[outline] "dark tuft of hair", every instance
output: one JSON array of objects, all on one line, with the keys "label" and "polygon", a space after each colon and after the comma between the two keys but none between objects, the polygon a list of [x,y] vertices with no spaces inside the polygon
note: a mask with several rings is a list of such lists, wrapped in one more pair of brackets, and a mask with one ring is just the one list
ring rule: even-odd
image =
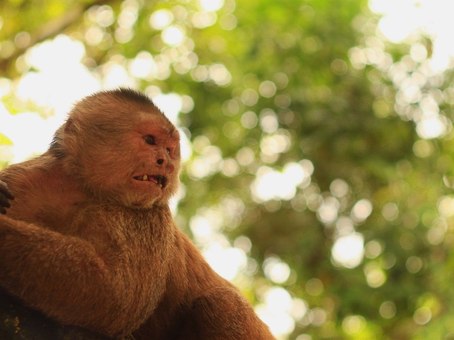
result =
[{"label": "dark tuft of hair", "polygon": [[49,150],[50,152],[55,158],[60,159],[64,158],[66,154],[63,147],[62,146],[62,142],[60,137],[56,136],[55,135],[51,143],[50,144]]},{"label": "dark tuft of hair", "polygon": [[105,92],[111,94],[119,98],[124,98],[124,99],[147,105],[153,105],[154,107],[154,104],[150,98],[144,94],[138,91],[128,88],[120,88],[115,90],[107,91]]}]

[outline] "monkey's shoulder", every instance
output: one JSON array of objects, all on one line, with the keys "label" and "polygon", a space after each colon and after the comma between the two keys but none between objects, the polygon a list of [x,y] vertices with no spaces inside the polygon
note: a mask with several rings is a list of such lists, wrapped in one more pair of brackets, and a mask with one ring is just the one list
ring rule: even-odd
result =
[{"label": "monkey's shoulder", "polygon": [[36,196],[41,197],[48,195],[53,196],[60,194],[69,194],[69,189],[74,193],[76,186],[76,180],[69,177],[66,173],[61,162],[46,153],[36,158],[24,162],[11,165],[0,172],[0,180],[5,181],[13,195],[20,198],[26,196],[32,197]]},{"label": "monkey's shoulder", "polygon": [[73,214],[78,203],[84,200],[85,196],[82,190],[78,187],[77,182],[66,175],[60,163],[46,154],[25,162],[12,165],[8,167],[0,172],[0,180],[4,181],[15,198],[7,212],[10,217],[29,222],[40,224],[41,220],[46,221],[50,219],[56,222],[60,220],[67,220]]}]

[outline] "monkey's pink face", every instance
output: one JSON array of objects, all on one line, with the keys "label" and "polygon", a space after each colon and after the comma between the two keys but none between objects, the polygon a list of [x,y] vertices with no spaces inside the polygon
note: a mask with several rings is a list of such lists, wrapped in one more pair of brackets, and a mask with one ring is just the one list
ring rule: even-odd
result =
[{"label": "monkey's pink face", "polygon": [[126,206],[140,208],[149,208],[155,204],[164,203],[177,191],[180,160],[179,133],[169,122],[159,115],[144,114],[142,119],[125,132],[118,134],[113,133],[99,141],[90,153],[90,157],[84,161],[86,172],[84,177],[88,178],[90,187],[101,194],[104,198],[116,201]]},{"label": "monkey's pink face", "polygon": [[158,201],[167,201],[172,194],[176,191],[178,183],[178,177],[180,158],[179,135],[176,129],[160,117],[153,117],[138,124],[137,128],[130,135],[130,143],[131,147],[134,151],[134,156],[135,160],[131,169],[132,173],[129,177],[130,183],[132,204],[138,206],[143,206],[147,207]]}]

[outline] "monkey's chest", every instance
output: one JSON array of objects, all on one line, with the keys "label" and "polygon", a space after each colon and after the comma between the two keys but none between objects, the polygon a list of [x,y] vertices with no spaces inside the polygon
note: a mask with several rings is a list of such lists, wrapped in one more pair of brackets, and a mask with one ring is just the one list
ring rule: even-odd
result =
[{"label": "monkey's chest", "polygon": [[83,238],[92,244],[109,269],[112,280],[115,285],[121,301],[127,301],[128,309],[121,312],[131,315],[131,319],[142,321],[150,315],[160,302],[165,291],[169,267],[169,260],[174,238],[173,231],[162,220],[169,218],[163,216],[157,211],[150,212],[144,211],[133,211],[109,205],[90,205],[79,211],[74,217],[68,233]]},{"label": "monkey's chest", "polygon": [[168,262],[168,249],[166,244],[154,244],[154,242],[147,244],[135,241],[127,244],[117,254],[117,263],[114,264],[116,281],[121,285],[119,291],[122,295],[122,301],[129,301],[129,313],[133,317],[130,319],[140,320],[140,324],[147,319],[154,311],[158,306],[164,295],[166,288],[167,278],[169,269]]}]

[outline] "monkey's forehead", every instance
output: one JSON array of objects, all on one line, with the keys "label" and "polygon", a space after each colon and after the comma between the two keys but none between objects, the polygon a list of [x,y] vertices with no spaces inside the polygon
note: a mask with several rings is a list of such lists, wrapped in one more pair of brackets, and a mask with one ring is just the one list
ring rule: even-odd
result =
[{"label": "monkey's forehead", "polygon": [[142,129],[158,129],[162,132],[176,138],[179,136],[178,132],[176,128],[170,121],[170,120],[161,113],[153,113],[141,111],[139,114],[140,118],[138,122],[138,127]]}]

